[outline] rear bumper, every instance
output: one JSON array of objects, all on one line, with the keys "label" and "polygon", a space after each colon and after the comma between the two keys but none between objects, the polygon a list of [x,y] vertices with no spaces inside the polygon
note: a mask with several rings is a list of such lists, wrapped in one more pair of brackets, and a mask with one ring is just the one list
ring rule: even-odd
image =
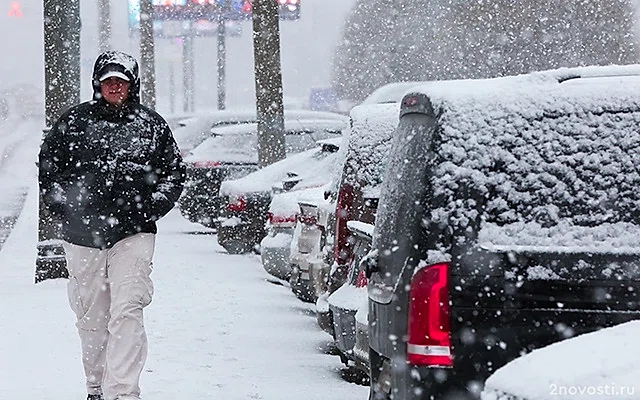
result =
[{"label": "rear bumper", "polygon": [[316,253],[311,253],[307,254],[294,251],[290,257],[292,272],[290,281],[291,287],[294,292],[306,293],[311,302],[315,302],[321,294],[327,292],[327,279],[330,266],[323,262]]},{"label": "rear bumper", "polygon": [[[409,366],[406,362],[406,343],[402,341],[389,342],[388,338],[406,336],[406,321],[399,321],[400,316],[407,314],[395,312],[398,303],[382,305],[369,301],[369,308],[377,308],[375,315],[379,316],[376,326],[369,329],[370,337],[370,358],[372,371],[387,371],[387,377],[372,372],[372,390],[382,387],[381,383],[387,380],[391,385],[386,389],[394,392],[394,400],[446,399],[455,395],[457,399],[478,399],[483,388],[485,380],[499,368],[519,357],[522,351],[529,351],[602,327],[614,325],[640,317],[638,313],[573,312],[562,310],[489,310],[465,308],[454,308],[451,314],[455,362],[453,368],[432,368],[421,366]],[[373,398],[389,399],[388,391],[383,391]]]},{"label": "rear bumper", "polygon": [[219,214],[222,200],[218,194],[218,190],[212,191],[201,188],[196,189],[187,187],[178,201],[178,206],[183,216],[192,222],[199,223],[209,227],[214,227],[217,218]]},{"label": "rear bumper", "polygon": [[282,244],[278,246],[270,245],[269,241],[262,240],[261,245],[261,259],[263,267],[267,273],[280,279],[288,281],[291,275],[290,246]]},{"label": "rear bumper", "polygon": [[459,367],[449,368],[434,368],[410,366],[404,362],[404,358],[390,359],[383,356],[370,348],[369,355],[372,377],[370,399],[381,400],[387,400],[391,398],[389,393],[393,392],[393,400],[478,400],[486,377],[479,379],[474,369],[468,370]]},{"label": "rear bumper", "polygon": [[369,373],[370,364],[369,361],[369,346],[368,329],[368,325],[359,323],[356,318],[355,329],[355,344],[353,348],[353,355],[356,367],[364,372]]},{"label": "rear bumper", "polygon": [[329,306],[333,319],[333,327],[336,346],[344,356],[353,361],[355,361],[353,351],[356,342],[355,319],[356,310],[344,309],[330,304]]},{"label": "rear bumper", "polygon": [[228,244],[243,243],[249,248],[253,248],[259,244],[266,234],[264,227],[263,221],[258,221],[261,223],[255,225],[241,221],[238,222],[233,225],[225,225],[223,220],[221,224],[219,219],[217,226],[217,237],[220,245],[226,248]]},{"label": "rear bumper", "polygon": [[316,303],[316,310],[317,322],[321,329],[330,335],[335,338],[333,326],[333,317],[331,312],[327,301],[328,293],[325,293],[319,297]]}]

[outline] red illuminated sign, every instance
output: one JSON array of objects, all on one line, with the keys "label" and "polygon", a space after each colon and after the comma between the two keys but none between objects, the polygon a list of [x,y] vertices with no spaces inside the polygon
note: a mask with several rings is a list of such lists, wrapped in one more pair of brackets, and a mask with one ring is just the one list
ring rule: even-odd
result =
[{"label": "red illuminated sign", "polygon": [[19,2],[13,2],[10,7],[9,13],[9,17],[14,18],[22,18],[23,16],[21,5]]}]

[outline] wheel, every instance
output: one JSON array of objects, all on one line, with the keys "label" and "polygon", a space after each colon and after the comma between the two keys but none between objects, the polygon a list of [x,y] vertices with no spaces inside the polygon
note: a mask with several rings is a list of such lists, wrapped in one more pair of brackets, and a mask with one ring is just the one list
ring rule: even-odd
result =
[{"label": "wheel", "polygon": [[239,240],[229,240],[219,244],[230,254],[242,254],[249,253],[253,251],[253,244]]}]

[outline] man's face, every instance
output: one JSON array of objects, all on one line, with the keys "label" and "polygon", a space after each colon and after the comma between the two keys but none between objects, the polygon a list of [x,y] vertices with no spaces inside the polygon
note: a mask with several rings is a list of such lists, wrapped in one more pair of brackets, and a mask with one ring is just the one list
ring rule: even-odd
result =
[{"label": "man's face", "polygon": [[129,82],[117,77],[110,77],[101,82],[101,93],[104,99],[109,103],[113,105],[120,106],[125,102],[128,97],[129,93],[130,86],[130,82]]}]

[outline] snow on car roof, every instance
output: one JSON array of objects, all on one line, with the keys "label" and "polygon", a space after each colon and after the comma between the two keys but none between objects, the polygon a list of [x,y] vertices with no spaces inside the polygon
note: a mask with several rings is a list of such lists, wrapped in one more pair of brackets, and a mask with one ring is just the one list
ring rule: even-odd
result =
[{"label": "snow on car roof", "polygon": [[220,188],[220,195],[240,194],[271,191],[273,186],[279,184],[292,173],[296,174],[302,179],[304,183],[301,187],[306,187],[319,186],[328,183],[337,160],[337,152],[323,152],[321,147],[317,147],[310,150],[291,155],[284,159],[256,171],[244,177],[235,180],[223,181]]},{"label": "snow on car roof", "polygon": [[[285,134],[306,131],[315,131],[324,130],[338,132],[346,129],[348,125],[348,121],[340,120],[304,119],[285,119],[284,122]],[[229,125],[215,127],[210,130],[214,134],[223,134],[248,133],[257,134],[258,127],[258,123],[243,123],[239,124]]]},{"label": "snow on car roof", "polygon": [[[205,110],[183,115],[181,123],[174,131],[174,137],[180,149],[184,151],[188,151],[200,144],[204,140],[212,135],[212,128],[218,130],[224,127],[234,126],[244,124],[253,124],[253,131],[256,131],[257,118],[255,109],[229,109],[225,110]],[[348,118],[344,115],[335,113],[306,110],[284,110],[285,124],[289,121],[324,121],[329,127],[332,122],[340,126],[341,123],[348,124]]]},{"label": "snow on car roof", "polygon": [[269,207],[269,212],[270,212],[276,215],[294,215],[298,214],[300,210],[298,201],[309,202],[315,204],[319,204],[326,201],[324,198],[324,193],[328,186],[328,182],[323,185],[313,187],[309,187],[299,190],[293,190],[276,194],[274,195]]},{"label": "snow on car roof", "polygon": [[636,320],[593,332],[580,335],[533,351],[512,361],[500,368],[488,378],[481,396],[481,400],[555,400],[614,399],[636,400],[640,399],[640,364],[638,340],[640,336],[640,321]]},{"label": "snow on car roof", "polygon": [[[185,162],[211,161],[241,163],[258,163],[257,123],[244,123],[239,124],[222,126],[211,129],[212,136],[205,140],[191,151],[189,155],[185,157]],[[341,133],[347,126],[345,122],[336,120],[285,120],[285,144],[287,153],[295,153],[315,147],[317,143],[323,140],[338,147],[342,138]]]},{"label": "snow on car roof", "polygon": [[345,165],[344,183],[357,187],[361,187],[365,190],[371,190],[379,184],[383,170],[387,163],[387,158],[391,144],[391,139],[397,127],[399,114],[399,103],[389,104],[359,105],[353,108],[351,112],[352,125],[348,138],[348,144]]},{"label": "snow on car roof", "polygon": [[372,104],[399,103],[402,99],[405,93],[414,87],[426,83],[419,81],[410,81],[408,82],[395,82],[384,85],[376,89],[361,102],[360,105]]},{"label": "snow on car roof", "polygon": [[[223,122],[225,121],[244,120],[250,120],[257,121],[257,114],[255,108],[250,108],[244,109],[231,109],[219,110],[215,109],[209,110],[201,110],[191,114],[189,116]],[[285,109],[284,114],[285,118],[294,119],[323,119],[348,121],[348,118],[344,115],[337,113],[311,110],[289,109]]]},{"label": "snow on car roof", "polygon": [[202,161],[208,161],[234,163],[252,163],[257,164],[258,160],[257,138],[254,134],[240,131],[235,134],[217,134],[207,139],[189,153],[184,159],[185,162],[190,163]]},{"label": "snow on car roof", "polygon": [[[547,228],[564,222],[569,227],[582,225],[582,232],[569,234],[561,229],[549,230],[547,243],[553,245],[559,238],[553,234],[563,234],[565,245],[591,245],[596,238],[620,231],[621,227],[611,228],[610,224],[629,223],[637,224],[640,217],[640,117],[640,65],[621,67],[593,67],[548,71],[513,77],[477,80],[442,81],[423,86],[413,91],[427,95],[438,121],[438,162],[433,173],[431,193],[441,206],[433,210],[430,221],[463,229],[476,221],[506,226],[510,224],[538,222]],[[460,190],[487,199],[479,215],[472,201],[460,199]],[[506,233],[493,230],[494,237],[484,237],[491,243],[513,242]],[[629,240],[619,246],[640,247],[640,237],[626,236]],[[397,146],[403,146],[415,132],[406,132],[407,137],[398,138]],[[630,75],[626,77],[605,78],[616,75]],[[535,227],[522,232],[535,232]]]}]

